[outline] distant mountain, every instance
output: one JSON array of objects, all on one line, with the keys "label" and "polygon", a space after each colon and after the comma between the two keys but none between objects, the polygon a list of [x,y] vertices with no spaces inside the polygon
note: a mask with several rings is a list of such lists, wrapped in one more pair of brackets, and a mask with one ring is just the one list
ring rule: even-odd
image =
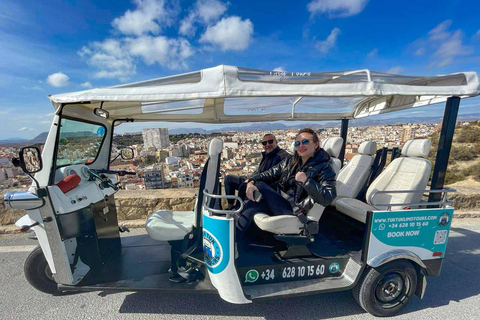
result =
[{"label": "distant mountain", "polygon": [[8,138],[10,139],[0,140],[0,145],[7,145],[5,146],[12,145],[22,144],[29,140],[28,139],[16,138]]},{"label": "distant mountain", "polygon": [[31,144],[41,143],[45,143],[46,140],[48,135],[48,132],[45,132],[41,133],[33,139],[28,141]]},{"label": "distant mountain", "polygon": [[[169,134],[206,133],[213,133],[234,131],[238,132],[257,131],[262,130],[266,131],[275,130],[279,130],[298,129],[308,127],[315,129],[338,127],[340,126],[340,121],[331,121],[323,124],[317,123],[303,123],[290,126],[279,122],[256,123],[246,126],[237,126],[223,127],[219,129],[207,130],[200,128],[181,128],[169,129]],[[389,125],[411,123],[440,123],[442,120],[442,116],[436,116],[434,117],[417,117],[411,118],[407,117],[384,119],[378,119],[364,118],[351,120],[349,126],[374,126]],[[27,145],[39,143],[45,143],[48,132],[43,132],[32,140],[17,138],[13,138],[0,140],[0,145]],[[475,121],[480,120],[480,113],[459,115],[456,121]],[[87,132],[82,132],[74,134],[66,133],[65,137],[72,137],[78,135],[82,136],[89,135],[95,136],[95,134]],[[136,133],[141,134],[141,132]]]}]

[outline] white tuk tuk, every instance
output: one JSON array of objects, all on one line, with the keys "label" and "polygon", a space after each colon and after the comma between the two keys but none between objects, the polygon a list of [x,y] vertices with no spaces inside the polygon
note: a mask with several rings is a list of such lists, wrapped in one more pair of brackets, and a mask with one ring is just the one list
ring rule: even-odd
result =
[{"label": "white tuk tuk", "polygon": [[[376,316],[386,316],[396,314],[415,294],[422,299],[426,286],[426,276],[440,275],[454,209],[446,195],[453,191],[443,186],[460,99],[480,95],[477,73],[470,72],[424,77],[395,75],[363,70],[321,73],[264,71],[224,65],[209,69],[135,83],[50,96],[55,114],[42,154],[36,147],[24,147],[14,162],[35,180],[29,191],[8,192],[4,201],[9,208],[27,210],[27,215],[17,222],[23,231],[34,230],[40,246],[27,258],[25,269],[27,279],[36,289],[53,294],[64,291],[113,290],[153,290],[216,293],[229,303],[246,304],[255,300],[353,289],[355,298],[362,308]],[[221,194],[219,171],[223,141],[215,137],[209,144],[207,162],[203,170],[197,201],[193,211],[174,212],[163,210],[151,213],[145,225],[150,237],[120,237],[114,198],[118,188],[114,175],[128,173],[110,170],[112,141],[116,127],[128,122],[156,121],[222,123],[278,121],[321,121],[336,120],[341,122],[341,135],[324,140],[321,145],[331,156],[331,164],[337,171],[337,200],[326,208],[316,205],[307,214],[309,227],[295,216],[272,217],[259,212],[254,220],[258,230],[254,242],[238,247],[235,242],[235,214],[241,212],[222,208],[221,199],[233,197],[242,204],[243,199]],[[362,143],[358,155],[342,168],[349,120],[446,102],[435,167],[426,158],[432,143],[425,138],[407,141],[401,150],[377,149],[375,140]],[[169,282],[169,269],[178,265],[180,275],[187,281],[179,283]],[[126,148],[121,153],[126,160],[133,157],[133,150]],[[391,154],[391,162],[385,167],[387,154]]]}]

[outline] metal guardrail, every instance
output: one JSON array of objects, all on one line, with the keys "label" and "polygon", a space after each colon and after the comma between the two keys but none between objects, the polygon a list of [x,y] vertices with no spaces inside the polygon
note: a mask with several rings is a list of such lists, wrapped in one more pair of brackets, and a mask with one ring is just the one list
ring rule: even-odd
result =
[{"label": "metal guardrail", "polygon": [[[447,199],[448,193],[452,193],[458,190],[451,188],[442,188],[444,189],[424,190],[405,190],[377,191],[373,192],[370,197],[369,202],[372,206],[377,207],[387,207],[387,210],[391,210],[391,207],[400,206],[437,206],[440,208],[444,208],[448,204],[454,203],[452,201]],[[428,194],[435,193],[439,193],[443,194],[441,201],[430,202],[410,203],[374,203],[374,197],[380,194],[387,194],[410,193],[419,193],[421,192],[424,196],[426,192]]]},{"label": "metal guardrail", "polygon": [[[203,207],[210,212],[214,214],[223,214],[227,215],[227,218],[229,218],[233,215],[240,213],[244,208],[244,204],[243,200],[239,197],[235,195],[219,195],[211,194],[203,190],[204,197],[203,200]],[[235,210],[231,210],[217,209],[209,207],[206,203],[208,198],[209,199],[233,199],[239,201],[240,205],[240,207],[239,208]]]}]

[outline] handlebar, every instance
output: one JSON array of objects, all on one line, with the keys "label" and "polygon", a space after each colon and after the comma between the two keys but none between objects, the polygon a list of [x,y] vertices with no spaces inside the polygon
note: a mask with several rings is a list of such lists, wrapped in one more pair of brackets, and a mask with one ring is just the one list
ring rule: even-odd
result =
[{"label": "handlebar", "polygon": [[119,176],[130,175],[136,175],[136,173],[135,172],[123,171],[118,171],[102,169],[103,170],[97,170],[95,171],[99,173],[112,174],[118,174]]}]

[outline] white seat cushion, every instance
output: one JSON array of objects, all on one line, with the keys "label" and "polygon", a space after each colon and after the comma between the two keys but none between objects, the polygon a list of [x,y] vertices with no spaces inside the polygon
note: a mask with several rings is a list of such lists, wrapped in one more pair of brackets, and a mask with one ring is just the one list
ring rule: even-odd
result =
[{"label": "white seat cushion", "polygon": [[361,222],[366,223],[367,211],[373,211],[378,210],[373,207],[359,200],[350,198],[338,198],[335,203],[336,209],[344,214]]},{"label": "white seat cushion", "polygon": [[355,155],[350,161],[340,172],[337,176],[337,197],[342,198],[342,197],[355,198],[358,194],[365,184],[370,172],[374,159],[371,155]]},{"label": "white seat cushion", "polygon": [[192,230],[195,216],[194,211],[181,211],[159,210],[150,215],[147,220],[145,226],[149,236],[153,239],[161,241],[167,241],[182,240],[186,234]]},{"label": "white seat cushion", "polygon": [[[263,213],[259,213],[254,216],[254,220],[257,226],[262,230],[270,232],[276,234],[299,234],[304,225],[300,221],[296,216],[290,215],[270,216]],[[318,204],[315,204],[313,208],[308,212],[307,217],[308,220],[314,221],[318,222],[320,219],[325,207]]]}]

